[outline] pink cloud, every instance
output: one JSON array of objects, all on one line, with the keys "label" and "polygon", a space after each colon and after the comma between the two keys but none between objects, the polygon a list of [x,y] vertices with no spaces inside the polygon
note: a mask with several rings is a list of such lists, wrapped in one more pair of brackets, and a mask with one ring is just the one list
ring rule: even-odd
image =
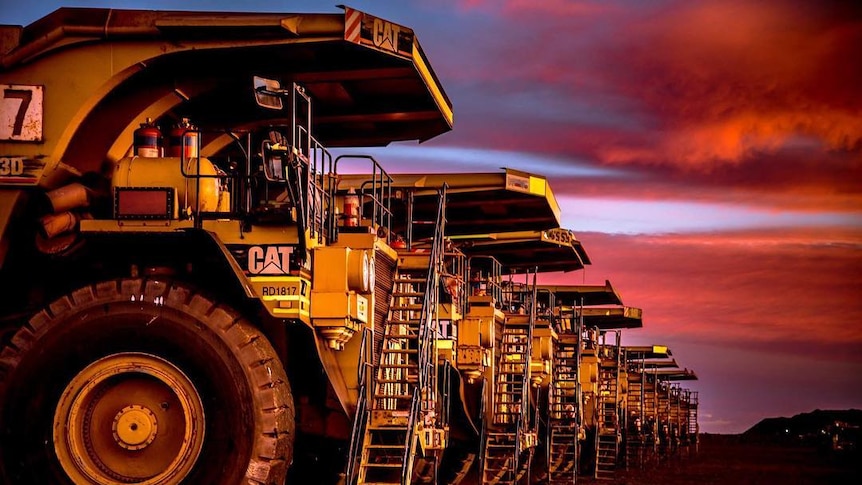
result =
[{"label": "pink cloud", "polygon": [[612,85],[626,95],[640,100],[647,111],[656,117],[654,136],[636,143],[603,146],[596,151],[600,160],[610,163],[658,163],[707,170],[724,163],[740,163],[763,152],[772,153],[793,143],[801,135],[817,142],[825,150],[861,152],[862,146],[862,96],[857,88],[862,82],[862,67],[849,60],[862,55],[862,29],[857,11],[856,18],[828,15],[828,6],[821,11],[789,2],[681,2],[655,13],[652,18],[630,21],[622,27],[629,33],[622,41],[605,47],[610,64],[605,64]]},{"label": "pink cloud", "polygon": [[835,231],[759,232],[681,236],[629,236],[586,233],[578,235],[594,263],[586,269],[587,281],[609,279],[621,293],[626,303],[644,309],[644,326],[650,333],[697,342],[723,342],[738,347],[768,349],[772,352],[795,354],[802,349],[824,359],[852,357],[857,363],[862,363],[862,329],[852,323],[862,321],[862,283],[857,276],[862,273],[862,232],[840,229]]}]

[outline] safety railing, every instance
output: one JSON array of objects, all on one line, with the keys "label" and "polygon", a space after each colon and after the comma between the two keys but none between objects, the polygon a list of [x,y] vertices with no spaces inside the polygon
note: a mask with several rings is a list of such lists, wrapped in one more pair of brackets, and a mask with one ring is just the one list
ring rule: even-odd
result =
[{"label": "safety railing", "polygon": [[330,182],[333,177],[337,177],[337,171],[331,154],[315,137],[310,134],[305,126],[296,125],[298,158],[306,163],[305,170],[301,172],[301,181],[305,187],[307,198],[303,214],[310,237],[317,239],[318,243],[331,239],[331,234],[327,220],[334,211],[332,205],[334,199],[329,191]]},{"label": "safety railing", "polygon": [[415,431],[418,421],[421,417],[420,410],[422,406],[422,389],[418,387],[414,389],[407,426],[407,432],[405,438],[405,444],[404,453],[402,457],[401,485],[409,485],[411,482],[411,478],[413,466],[413,458],[416,452],[416,435]]},{"label": "safety railing", "polygon": [[345,474],[346,479],[345,483],[350,484],[354,483],[354,479],[361,452],[362,442],[367,424],[367,389],[370,387],[367,381],[368,375],[368,368],[374,368],[368,358],[369,334],[371,333],[369,329],[364,329],[362,333],[360,352],[358,357],[357,380],[359,384],[359,393],[351,434]]},{"label": "safety railing", "polygon": [[[358,187],[339,188],[337,182],[330,184],[330,197],[334,201],[336,191],[354,189],[359,200],[359,220],[369,219],[372,227],[378,229],[378,234],[385,239],[387,243],[391,242],[392,211],[391,207],[393,179],[372,156],[364,155],[344,154],[335,158],[332,169],[333,173],[338,173],[339,162],[346,160],[365,160],[370,162],[371,178],[365,181]],[[330,225],[330,232],[337,240],[337,222],[336,211],[332,211],[329,221]],[[366,206],[370,204],[370,213],[365,212]]]},{"label": "safety railing", "polygon": [[408,421],[408,434],[402,468],[402,484],[408,484],[413,464],[413,458],[416,452],[415,430],[419,419],[423,419],[423,425],[438,426],[437,417],[443,413],[442,407],[444,403],[438,398],[437,381],[438,381],[437,368],[438,355],[436,343],[438,335],[437,317],[440,287],[440,278],[443,262],[445,225],[446,189],[445,184],[440,192],[436,226],[430,253],[430,262],[425,285],[426,290],[422,305],[418,344],[418,386],[415,390]]},{"label": "safety railing", "polygon": [[502,276],[502,266],[498,260],[492,256],[471,256],[467,262],[469,275],[470,291],[470,296],[491,296],[494,303],[501,306],[503,301]]}]

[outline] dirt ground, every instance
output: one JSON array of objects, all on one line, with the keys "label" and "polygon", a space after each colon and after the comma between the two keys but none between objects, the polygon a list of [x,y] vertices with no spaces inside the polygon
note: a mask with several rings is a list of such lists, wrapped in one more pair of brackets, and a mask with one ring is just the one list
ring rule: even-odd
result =
[{"label": "dirt ground", "polygon": [[[862,484],[862,461],[858,452],[853,455],[839,455],[834,452],[807,447],[776,444],[759,444],[743,442],[738,435],[702,435],[697,455],[690,458],[679,457],[670,459],[649,470],[627,471],[618,471],[618,479],[613,483],[621,485],[651,485],[655,484],[672,485],[690,484],[769,485],[858,485]],[[596,483],[586,479],[579,483]]]}]

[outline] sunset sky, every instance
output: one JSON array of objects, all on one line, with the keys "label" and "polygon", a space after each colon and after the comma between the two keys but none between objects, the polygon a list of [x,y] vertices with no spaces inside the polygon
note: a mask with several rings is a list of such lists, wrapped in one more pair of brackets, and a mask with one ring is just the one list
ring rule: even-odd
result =
[{"label": "sunset sky", "polygon": [[[643,308],[644,328],[624,332],[623,344],[668,344],[681,365],[695,370],[701,380],[684,385],[701,392],[700,430],[718,433],[740,433],[763,418],[824,409],[862,408],[862,6],[850,7],[853,2],[690,0],[661,1],[471,0],[355,1],[346,5],[413,28],[454,106],[455,130],[423,144],[398,144],[373,152],[392,172],[419,171],[474,172],[513,168],[547,176],[561,203],[564,226],[575,231],[594,263],[584,272],[553,276],[553,282],[600,283],[610,279],[628,305]],[[340,13],[336,2],[271,0],[224,1],[0,1],[0,23],[25,25],[63,6],[208,10]]]}]

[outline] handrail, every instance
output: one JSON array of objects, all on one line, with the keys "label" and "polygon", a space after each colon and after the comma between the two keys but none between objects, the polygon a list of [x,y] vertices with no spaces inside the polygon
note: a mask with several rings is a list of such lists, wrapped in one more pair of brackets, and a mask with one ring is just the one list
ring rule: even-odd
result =
[{"label": "handrail", "polygon": [[366,390],[365,385],[361,385],[359,389],[360,395],[357,404],[348,453],[347,465],[345,473],[345,483],[349,485],[353,483],[357,465],[360,456],[361,442],[367,420],[366,405],[367,407]]},{"label": "handrail", "polygon": [[[352,187],[358,190],[360,216],[360,220],[366,216],[364,213],[366,198],[372,203],[372,212],[370,216],[372,227],[383,228],[383,236],[387,243],[391,242],[392,211],[391,207],[393,179],[377,160],[369,155],[344,154],[336,157],[332,166],[333,172],[337,172],[339,161],[347,159],[354,159],[367,160],[371,162],[371,180],[365,181],[358,187]],[[330,192],[334,200],[336,188],[334,183]],[[330,220],[331,226],[335,228],[335,219],[334,214]]]},{"label": "handrail", "polygon": [[329,229],[328,218],[333,217],[332,202],[334,200],[326,189],[327,178],[337,176],[337,170],[333,162],[331,153],[303,126],[295,126],[299,140],[306,139],[307,146],[300,145],[297,147],[300,159],[304,158],[308,165],[305,175],[307,187],[308,200],[305,205],[304,215],[311,237],[317,237],[318,242],[323,242],[324,238],[331,238],[332,233]]},{"label": "handrail", "polygon": [[412,458],[416,442],[414,430],[421,405],[421,389],[418,387],[414,389],[407,426],[407,431],[405,439],[405,448],[402,462],[401,485],[409,485],[412,468]]},{"label": "handrail", "polygon": [[[484,473],[485,453],[487,447],[486,444],[487,438],[486,434],[487,432],[487,421],[488,423],[487,415],[488,397],[487,392],[488,382],[487,378],[482,380],[480,413],[482,425],[480,431],[479,467],[480,477],[483,477]],[[493,395],[491,399],[493,402]]]},{"label": "handrail", "polygon": [[359,458],[360,444],[361,437],[364,433],[367,418],[366,414],[367,400],[367,385],[366,381],[367,375],[366,369],[372,365],[367,360],[367,350],[369,329],[363,329],[360,346],[360,350],[358,358],[357,381],[359,384],[359,393],[355,415],[351,433],[351,437],[347,459],[347,467],[345,473],[345,484],[352,484],[356,469],[356,465]]},{"label": "handrail", "polygon": [[[492,301],[497,305],[502,305],[503,301],[502,278],[502,265],[494,256],[478,255],[468,257],[467,264],[467,270],[469,275],[471,288],[471,293],[475,294],[484,291],[485,295],[492,297]],[[474,264],[475,261],[480,264]]]},{"label": "handrail", "polygon": [[440,424],[447,427],[450,421],[451,405],[451,395],[450,391],[451,381],[451,363],[446,359],[443,366],[443,381],[442,386],[443,392],[441,409],[442,408]]},{"label": "handrail", "polygon": [[[402,485],[407,483],[407,475],[412,468],[412,457],[415,451],[415,440],[411,439],[414,434],[417,419],[419,415],[432,416],[432,424],[436,424],[436,417],[442,411],[437,409],[441,404],[437,397],[437,366],[436,357],[437,317],[440,277],[443,261],[445,221],[446,184],[440,191],[436,230],[431,248],[429,270],[426,276],[425,293],[422,304],[418,343],[418,356],[419,384],[414,391],[414,398],[417,402],[412,403],[408,423],[408,435],[402,467]],[[432,404],[434,409],[428,408]]]},{"label": "handrail", "polygon": [[[532,348],[533,330],[535,325],[537,313],[537,286],[536,282],[537,274],[537,269],[531,273],[533,277],[532,283],[531,298],[529,304],[529,324],[527,328],[527,333],[525,354],[525,368],[522,377],[521,402],[520,413],[517,425],[517,435],[520,439],[520,434],[531,431],[536,423],[530,423],[529,409],[530,397],[530,364],[532,356]],[[513,467],[516,471],[518,466],[517,460],[521,453],[520,440],[516,439],[516,460]]]}]

